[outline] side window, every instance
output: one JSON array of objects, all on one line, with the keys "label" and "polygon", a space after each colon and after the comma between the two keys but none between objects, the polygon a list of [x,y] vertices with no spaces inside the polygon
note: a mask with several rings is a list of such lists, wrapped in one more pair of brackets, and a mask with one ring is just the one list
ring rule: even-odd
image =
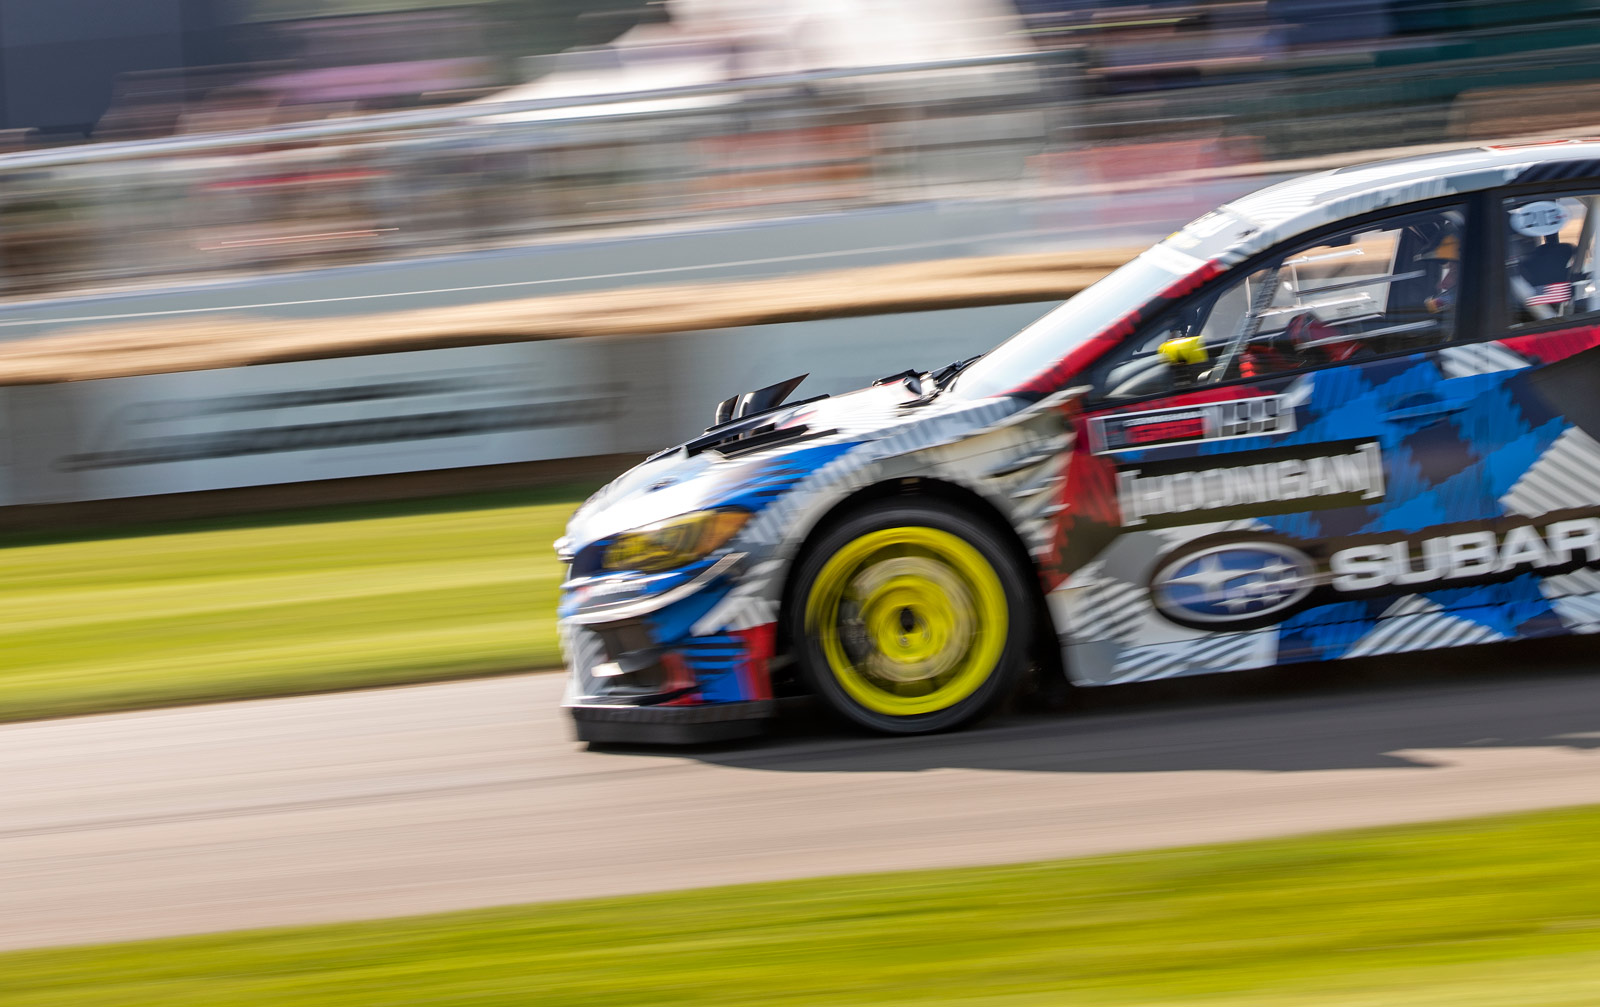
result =
[{"label": "side window", "polygon": [[1596,297],[1595,268],[1595,207],[1600,194],[1556,196],[1544,195],[1518,197],[1504,201],[1507,235],[1507,302],[1513,326],[1539,324],[1553,319],[1600,314],[1600,298]]},{"label": "side window", "polygon": [[1454,338],[1465,212],[1457,206],[1409,215],[1340,233],[1314,243],[1293,247],[1251,272],[1167,313],[1109,361],[1099,385],[1104,399],[1115,400],[1256,377],[1438,345]]}]

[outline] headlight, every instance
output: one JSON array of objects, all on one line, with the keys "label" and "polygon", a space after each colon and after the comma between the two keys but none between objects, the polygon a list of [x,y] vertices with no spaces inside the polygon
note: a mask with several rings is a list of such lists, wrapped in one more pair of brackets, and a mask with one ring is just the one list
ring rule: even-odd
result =
[{"label": "headlight", "polygon": [[750,518],[749,512],[741,510],[706,510],[683,515],[621,534],[605,550],[602,566],[610,570],[660,571],[683,565],[706,555],[727,542]]}]

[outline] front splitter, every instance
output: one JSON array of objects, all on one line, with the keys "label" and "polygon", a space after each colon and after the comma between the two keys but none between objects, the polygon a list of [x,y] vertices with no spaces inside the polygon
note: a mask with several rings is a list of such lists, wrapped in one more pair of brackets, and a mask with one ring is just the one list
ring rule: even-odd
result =
[{"label": "front splitter", "polygon": [[690,745],[757,736],[777,713],[773,699],[694,706],[658,706],[576,705],[568,707],[576,728],[577,741],[605,744]]}]

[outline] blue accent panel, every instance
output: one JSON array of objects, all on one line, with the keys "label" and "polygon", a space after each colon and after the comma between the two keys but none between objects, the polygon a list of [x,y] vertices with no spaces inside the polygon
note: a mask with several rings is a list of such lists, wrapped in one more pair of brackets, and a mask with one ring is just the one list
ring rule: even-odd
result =
[{"label": "blue accent panel", "polygon": [[1359,435],[1351,432],[1371,432],[1385,441],[1385,450],[1405,431],[1400,427],[1380,423],[1377,416],[1393,402],[1432,390],[1441,380],[1437,367],[1424,357],[1415,356],[1393,361],[1397,371],[1394,377],[1379,386],[1372,381],[1374,366],[1356,366],[1334,369],[1319,375],[1320,381],[1314,393],[1311,406],[1306,412],[1312,413],[1296,436],[1298,441],[1319,442]]},{"label": "blue accent panel", "polygon": [[708,703],[735,702],[753,698],[745,695],[742,677],[735,672],[728,672],[701,679],[701,700]]},{"label": "blue accent panel", "polygon": [[1306,661],[1332,659],[1341,655],[1372,627],[1371,606],[1363,601],[1335,603],[1300,612],[1280,624],[1279,649],[1279,662]]},{"label": "blue accent panel", "polygon": [[1440,523],[1446,523],[1489,519],[1498,516],[1498,509],[1488,492],[1482,463],[1472,465],[1434,487],[1432,497],[1434,507],[1441,516]]},{"label": "blue accent panel", "polygon": [[736,636],[721,634],[686,641],[678,650],[695,674],[702,698],[705,702],[731,702],[750,698],[744,695],[744,684],[739,671],[745,656],[744,641]]},{"label": "blue accent panel", "polygon": [[1505,582],[1428,592],[1425,597],[1439,604],[1456,617],[1482,625],[1509,638],[1522,635],[1521,624],[1556,616],[1538,587],[1543,577],[1530,572]]},{"label": "blue accent panel", "polygon": [[1455,426],[1470,444],[1502,444],[1524,428],[1519,424],[1515,424],[1516,410],[1504,381],[1502,373],[1452,379],[1449,389],[1455,398],[1470,398],[1467,406],[1453,417]]},{"label": "blue accent panel", "polygon": [[745,641],[739,636],[724,633],[701,637],[691,636],[691,627],[725,597],[732,588],[732,582],[721,581],[646,618],[651,637],[659,644],[678,652],[695,678],[699,701],[711,703],[744,701],[753,697],[745,695],[745,683],[740,671],[747,654]]},{"label": "blue accent panel", "polygon": [[1542,428],[1553,420],[1562,419],[1560,411],[1539,389],[1539,374],[1543,367],[1536,365],[1530,368],[1518,370],[1505,379],[1504,384],[1514,410],[1513,414],[1519,426],[1526,428]]},{"label": "blue accent panel", "polygon": [[689,635],[691,626],[724,597],[732,587],[728,583],[711,585],[686,598],[653,613],[647,619],[654,639],[660,643],[669,645]]},{"label": "blue accent panel", "polygon": [[1501,586],[1497,584],[1488,584],[1453,588],[1447,588],[1424,592],[1423,596],[1448,610],[1463,607],[1494,605],[1498,600],[1497,593]]},{"label": "blue accent panel", "polygon": [[1321,533],[1313,514],[1308,511],[1293,514],[1262,517],[1258,519],[1277,533],[1303,541],[1316,540]]},{"label": "blue accent panel", "polygon": [[1401,501],[1379,510],[1374,519],[1363,528],[1362,532],[1418,532],[1446,521],[1446,512],[1441,502],[1424,483],[1415,465],[1407,458],[1392,458],[1389,470],[1388,499]]},{"label": "blue accent panel", "polygon": [[814,471],[860,445],[861,441],[823,443],[798,447],[792,451],[761,463],[753,469],[740,466],[730,473],[715,506],[736,506],[758,512]]},{"label": "blue accent panel", "polygon": [[1488,494],[1496,500],[1507,493],[1535,462],[1538,458],[1569,426],[1563,419],[1553,419],[1515,438],[1493,453],[1486,461]]},{"label": "blue accent panel", "polygon": [[1570,631],[1553,609],[1549,609],[1543,613],[1534,616],[1518,625],[1518,635],[1524,638],[1535,638],[1562,635]]},{"label": "blue accent panel", "polygon": [[[1360,366],[1361,379],[1374,389],[1380,389],[1389,394],[1402,394],[1406,391],[1429,385],[1440,376],[1431,354],[1416,354],[1410,356],[1376,361]],[[1419,370],[1432,371],[1432,374],[1418,374]]]}]

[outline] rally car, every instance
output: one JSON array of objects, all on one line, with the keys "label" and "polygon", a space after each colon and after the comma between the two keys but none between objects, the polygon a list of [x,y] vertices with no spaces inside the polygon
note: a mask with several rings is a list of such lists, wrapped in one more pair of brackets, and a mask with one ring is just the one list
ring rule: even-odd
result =
[{"label": "rally car", "polygon": [[979,359],[893,376],[852,394],[792,400],[798,378],[722,402],[704,435],[648,459],[585,502],[557,547],[569,565],[558,616],[570,676],[565,700],[581,739],[604,742],[677,742],[729,738],[758,728],[784,692],[810,692],[848,720],[877,731],[910,735],[966,725],[993,708],[1032,666],[1087,686],[1600,630],[1600,302],[1595,273],[1600,202],[1600,142],[1480,148],[1341,169],[1275,185],[1202,216]]}]

